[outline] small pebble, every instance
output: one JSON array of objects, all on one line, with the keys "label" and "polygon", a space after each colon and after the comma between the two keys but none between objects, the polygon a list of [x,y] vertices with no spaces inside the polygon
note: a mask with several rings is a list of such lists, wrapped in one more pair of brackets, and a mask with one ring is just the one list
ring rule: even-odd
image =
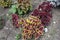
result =
[{"label": "small pebble", "polygon": [[48,29],[47,28],[43,29],[46,31],[44,32],[48,32]]},{"label": "small pebble", "polygon": [[55,20],[53,23],[56,24]]}]

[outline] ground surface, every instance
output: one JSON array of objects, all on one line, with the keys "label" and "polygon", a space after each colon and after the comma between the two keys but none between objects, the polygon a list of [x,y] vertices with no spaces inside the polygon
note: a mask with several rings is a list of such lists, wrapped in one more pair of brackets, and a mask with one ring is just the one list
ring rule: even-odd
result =
[{"label": "ground surface", "polygon": [[[44,34],[45,35],[41,38],[39,39],[42,40],[60,40],[60,8],[56,8],[52,10],[53,17],[51,23],[47,28],[48,28],[48,32]],[[0,40],[15,40],[15,35],[19,33],[19,29],[14,28],[9,20],[8,21],[7,19],[6,24],[2,30],[0,30]],[[3,14],[7,14],[9,9],[4,9],[0,7],[0,16]],[[35,9],[38,3],[39,5],[39,2],[42,2],[38,0],[34,0],[32,1],[33,5],[33,9]]]}]

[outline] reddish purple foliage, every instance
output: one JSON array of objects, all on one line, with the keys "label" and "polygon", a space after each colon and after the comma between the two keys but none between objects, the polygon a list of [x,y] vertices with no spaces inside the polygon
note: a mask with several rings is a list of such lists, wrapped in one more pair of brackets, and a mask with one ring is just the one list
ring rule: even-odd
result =
[{"label": "reddish purple foliage", "polygon": [[50,13],[52,9],[52,4],[51,6],[50,2],[44,2],[40,5],[39,5],[38,9],[35,9],[32,14],[34,16],[39,16],[42,22],[42,24],[44,24],[46,26],[49,24],[52,17],[52,14]]},{"label": "reddish purple foliage", "polygon": [[[43,9],[42,10],[43,11],[50,12],[52,9],[52,4],[49,3],[51,2],[44,2],[40,5],[39,5],[38,9]],[[40,10],[40,11],[41,11],[41,10]]]},{"label": "reddish purple foliage", "polygon": [[17,14],[12,14],[12,20],[14,27],[15,25],[17,29],[19,27],[18,24],[18,18],[19,18]]}]

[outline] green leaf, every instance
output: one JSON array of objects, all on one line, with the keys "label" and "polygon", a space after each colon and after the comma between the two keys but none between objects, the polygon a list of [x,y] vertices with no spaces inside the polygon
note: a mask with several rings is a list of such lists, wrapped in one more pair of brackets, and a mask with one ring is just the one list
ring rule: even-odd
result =
[{"label": "green leaf", "polygon": [[16,38],[16,40],[19,40],[19,35],[17,33]]},{"label": "green leaf", "polygon": [[19,9],[18,10],[19,15],[22,15],[23,13],[23,11]]},{"label": "green leaf", "polygon": [[21,34],[17,34],[16,36],[16,40],[18,40],[23,36]]},{"label": "green leaf", "polygon": [[32,6],[30,5],[29,9],[32,11]]},{"label": "green leaf", "polygon": [[11,10],[10,8],[9,13],[14,13],[18,10],[15,9],[18,8],[18,4],[14,4],[16,5],[12,5]]},{"label": "green leaf", "polygon": [[14,6],[13,4],[11,8],[15,8],[14,9],[18,7],[16,4]]},{"label": "green leaf", "polygon": [[26,13],[28,11],[25,10],[22,12]]},{"label": "green leaf", "polygon": [[9,13],[15,13],[16,11],[16,9],[15,8],[11,8],[9,11]]},{"label": "green leaf", "polygon": [[18,8],[19,6],[19,4],[14,4],[14,6],[13,4],[11,8]]}]

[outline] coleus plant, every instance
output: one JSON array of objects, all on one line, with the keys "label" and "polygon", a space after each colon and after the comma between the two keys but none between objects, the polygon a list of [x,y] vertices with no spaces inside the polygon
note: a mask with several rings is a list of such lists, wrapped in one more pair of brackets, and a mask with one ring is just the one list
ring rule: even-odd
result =
[{"label": "coleus plant", "polygon": [[38,17],[34,16],[30,16],[26,19],[21,19],[19,23],[20,24],[22,29],[22,33],[20,34],[22,34],[22,38],[25,40],[30,39],[35,39],[35,40],[42,36],[44,31],[44,25],[41,24],[41,21]]},{"label": "coleus plant", "polygon": [[34,10],[31,14],[31,15],[36,16],[38,16],[41,20],[43,25],[48,26],[48,24],[49,24],[52,17],[51,11],[52,9],[52,4],[49,3],[51,2],[43,2],[43,3],[39,5],[37,9]]},{"label": "coleus plant", "polygon": [[[30,11],[32,10],[32,5],[28,2],[24,2],[22,1],[21,3],[17,3],[14,5],[12,5],[11,9],[9,11],[10,13],[14,13],[20,15],[26,14]],[[27,0],[23,0],[25,1]]]},{"label": "coleus plant", "polygon": [[25,14],[26,14],[30,11],[32,11],[32,4],[31,6],[30,0],[18,0],[19,6],[20,9],[17,10],[21,10],[17,12],[20,14],[21,14],[20,11]]},{"label": "coleus plant", "polygon": [[38,9],[41,11],[51,12],[53,5],[49,2],[44,2],[38,6]]},{"label": "coleus plant", "polygon": [[40,18],[42,22],[45,26],[48,26],[50,23],[52,16],[53,15],[47,12],[44,12],[44,11],[40,13]]},{"label": "coleus plant", "polygon": [[52,17],[52,14],[48,12],[44,11],[40,11],[37,9],[35,9],[31,15],[36,16],[38,16],[41,20],[43,25],[44,24],[46,26],[49,24]]},{"label": "coleus plant", "polygon": [[17,14],[12,14],[12,21],[13,25],[17,28],[19,27],[18,21],[19,17]]},{"label": "coleus plant", "polygon": [[0,6],[4,7],[2,8],[9,7],[10,7],[12,3],[12,0],[0,0]]}]

